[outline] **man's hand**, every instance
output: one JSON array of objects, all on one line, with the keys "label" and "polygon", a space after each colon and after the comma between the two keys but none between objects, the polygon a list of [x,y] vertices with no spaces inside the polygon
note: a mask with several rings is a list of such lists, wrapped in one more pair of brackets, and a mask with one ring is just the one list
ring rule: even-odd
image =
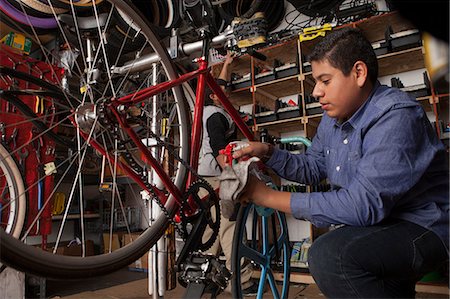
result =
[{"label": "man's hand", "polygon": [[226,57],[224,61],[224,65],[230,65],[233,61],[233,60],[236,55],[236,54],[230,51],[227,51],[227,53]]},{"label": "man's hand", "polygon": [[271,156],[271,150],[270,145],[266,143],[256,142],[248,142],[249,145],[233,152],[233,157],[234,159],[238,159],[242,158],[246,156],[253,156],[257,157],[261,159],[266,159],[270,154]]},{"label": "man's hand", "polygon": [[290,199],[291,193],[283,191],[278,191],[271,188],[254,176],[250,175],[248,179],[247,184],[245,188],[239,196],[238,199],[241,203],[246,204],[251,202],[259,206],[271,208],[284,212],[288,213],[292,213],[290,206]]},{"label": "man's hand", "polygon": [[253,175],[249,175],[249,177],[246,185],[244,191],[240,194],[238,199],[241,203],[246,204],[253,202],[257,205],[259,203],[257,195],[257,191],[269,189],[265,184],[265,183],[261,181]]}]

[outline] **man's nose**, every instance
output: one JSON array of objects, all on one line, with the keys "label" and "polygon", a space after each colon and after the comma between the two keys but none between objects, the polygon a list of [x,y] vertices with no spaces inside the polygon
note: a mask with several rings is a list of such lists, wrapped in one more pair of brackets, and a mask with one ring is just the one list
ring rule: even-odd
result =
[{"label": "man's nose", "polygon": [[323,92],[321,88],[316,84],[313,89],[312,94],[312,96],[318,99],[319,98],[323,96]]}]

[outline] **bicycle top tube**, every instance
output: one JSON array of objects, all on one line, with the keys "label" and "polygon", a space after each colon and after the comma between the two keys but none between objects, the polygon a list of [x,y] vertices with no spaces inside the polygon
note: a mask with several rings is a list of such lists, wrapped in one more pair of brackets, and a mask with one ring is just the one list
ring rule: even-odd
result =
[{"label": "bicycle top tube", "polygon": [[131,94],[117,99],[113,99],[113,104],[114,102],[122,104],[127,103],[136,104],[150,97],[168,90],[176,86],[178,86],[187,81],[189,81],[198,76],[202,73],[208,72],[208,68],[205,66],[186,74],[182,75],[176,79],[169,81],[156,85],[145,88],[136,93]]}]

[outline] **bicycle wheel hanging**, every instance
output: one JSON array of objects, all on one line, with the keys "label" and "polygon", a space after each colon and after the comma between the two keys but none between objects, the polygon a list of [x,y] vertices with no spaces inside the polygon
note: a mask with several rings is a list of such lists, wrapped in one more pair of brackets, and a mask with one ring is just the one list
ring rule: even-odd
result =
[{"label": "bicycle wheel hanging", "polygon": [[[161,46],[159,38],[154,34],[148,22],[132,4],[120,0],[72,1],[50,0],[45,2],[51,10],[40,11],[38,6],[26,6],[22,0],[17,7],[10,5],[11,0],[0,0],[1,15],[10,26],[30,40],[32,44],[29,56],[20,55],[1,45],[0,77],[3,91],[0,95],[0,122],[5,123],[5,136],[12,136],[18,131],[8,155],[21,160],[21,166],[26,170],[27,190],[15,191],[21,199],[27,193],[31,207],[21,240],[27,240],[26,244],[11,237],[9,231],[0,228],[0,252],[2,262],[23,271],[46,277],[77,278],[103,274],[119,269],[140,257],[160,238],[177,208],[174,197],[161,184],[157,174],[149,169],[147,160],[126,133],[127,127],[147,146],[159,164],[161,171],[167,173],[174,185],[180,188],[185,185],[186,171],[180,160],[188,161],[189,113],[181,88],[173,88],[135,104],[124,104],[112,111],[112,98],[134,97],[142,89],[177,77],[166,49]],[[47,250],[37,249],[33,244],[45,244],[52,223],[51,206],[56,192],[65,193],[66,205],[62,215],[53,215],[53,223],[58,223],[55,242],[48,244]],[[65,247],[64,236],[74,233],[81,242],[81,257],[70,257],[57,254],[58,247]],[[87,241],[91,232],[103,233],[105,247],[93,256],[85,256]],[[167,200],[161,204],[163,213],[156,219],[149,220],[148,201],[156,201],[155,193]],[[112,239],[124,235],[131,241],[118,250],[111,252]],[[123,169],[133,179],[122,184],[124,190],[117,188],[119,174],[125,175]],[[152,58],[149,64],[136,70],[138,58],[145,55]],[[143,189],[149,190],[149,199],[143,200],[138,192]],[[113,113],[121,114],[123,125],[118,125]],[[9,164],[3,161],[3,172],[9,171]],[[58,13],[56,8],[67,9],[67,13]],[[103,219],[98,215],[103,205]],[[78,226],[69,218],[77,218]],[[100,184],[103,192],[97,193]]]},{"label": "bicycle wheel hanging", "polygon": [[[241,207],[237,216],[232,255],[232,271],[234,274],[232,280],[232,292],[233,298],[243,298],[243,286],[240,273],[244,273],[246,267],[253,264],[253,271],[260,270],[260,276],[256,298],[262,298],[268,283],[273,298],[287,298],[289,290],[290,262],[290,247],[286,221],[284,213],[270,209],[258,207],[253,204]],[[275,272],[281,272],[284,278],[281,286],[277,286],[275,278]]]},{"label": "bicycle wheel hanging", "polygon": [[267,31],[269,32],[275,29],[279,25],[283,18],[285,12],[285,8],[284,1],[274,1],[252,0],[231,0],[217,5],[217,10],[221,17],[227,21],[226,25],[230,24],[234,17],[250,18],[255,12],[263,12],[267,21]]},{"label": "bicycle wheel hanging", "polygon": [[0,218],[0,225],[3,230],[15,238],[19,238],[22,230],[26,215],[26,199],[24,191],[25,190],[22,176],[18,168],[16,163],[2,144],[0,144],[0,211],[1,209]]}]

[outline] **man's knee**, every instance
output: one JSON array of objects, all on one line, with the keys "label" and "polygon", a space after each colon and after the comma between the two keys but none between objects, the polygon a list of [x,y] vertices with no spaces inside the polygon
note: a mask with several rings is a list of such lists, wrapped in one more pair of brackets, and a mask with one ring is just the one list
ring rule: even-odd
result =
[{"label": "man's knee", "polygon": [[341,251],[344,246],[346,242],[346,238],[341,237],[340,232],[336,231],[330,231],[316,239],[313,243],[308,252],[308,263],[316,265],[322,265],[326,266],[332,260],[336,258],[337,254]]}]

